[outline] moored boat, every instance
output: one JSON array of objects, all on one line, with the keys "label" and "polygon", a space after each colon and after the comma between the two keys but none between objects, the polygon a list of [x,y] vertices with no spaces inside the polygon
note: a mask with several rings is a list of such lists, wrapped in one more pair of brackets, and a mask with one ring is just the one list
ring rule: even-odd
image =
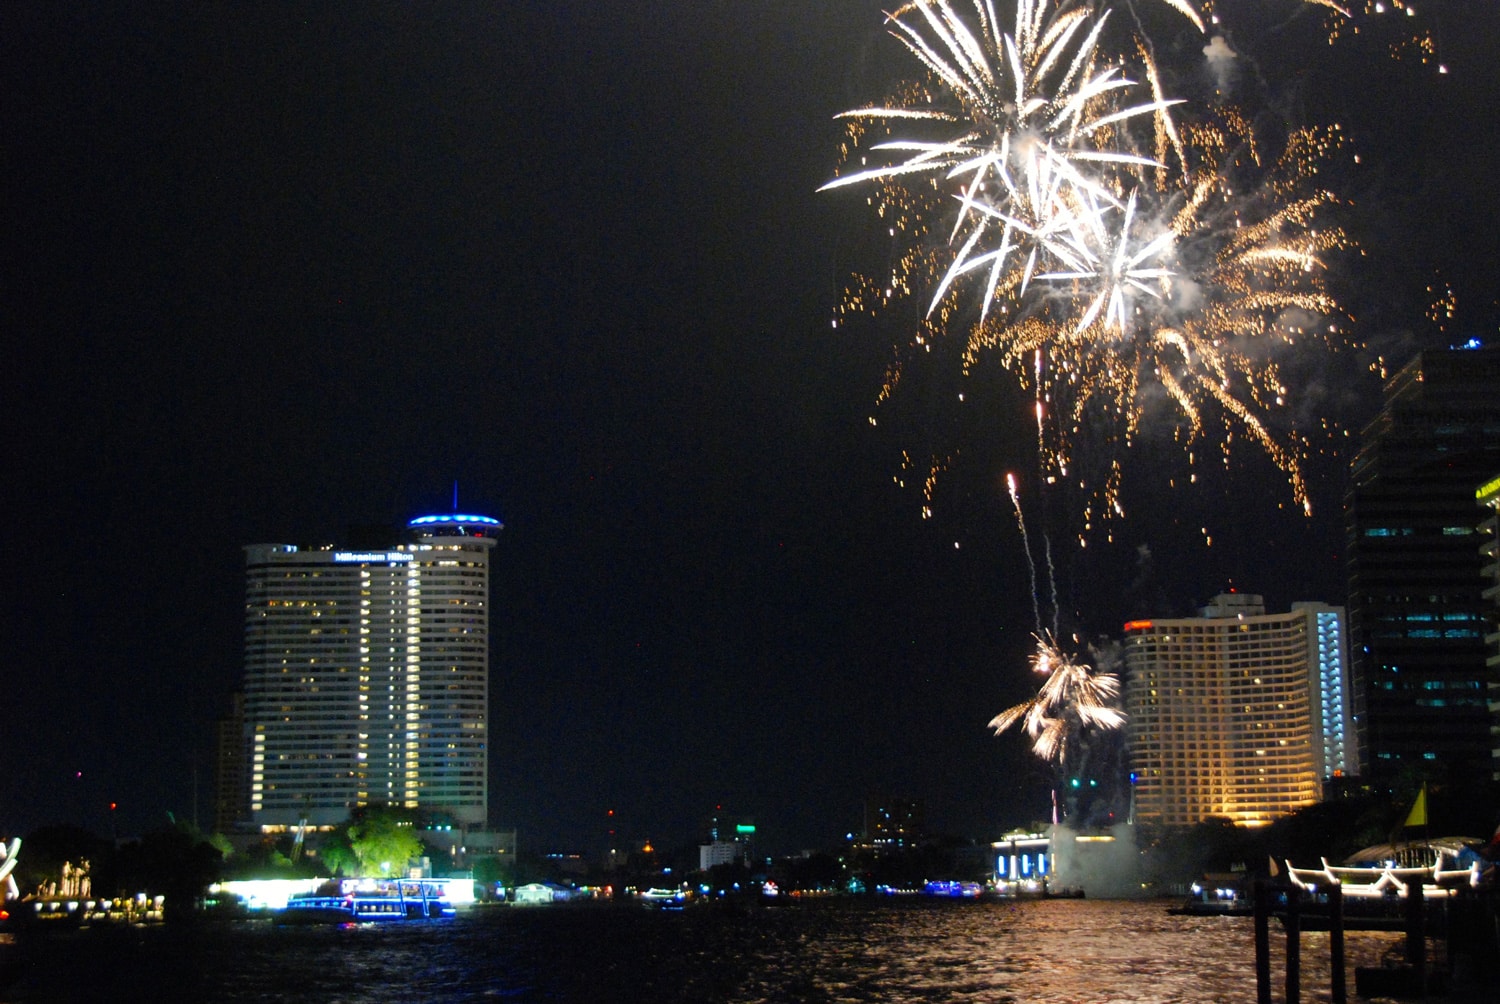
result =
[{"label": "moored boat", "polygon": [[1242,871],[1229,873],[1208,873],[1191,886],[1191,895],[1182,905],[1168,909],[1169,915],[1190,916],[1247,916],[1254,912],[1253,894]]}]

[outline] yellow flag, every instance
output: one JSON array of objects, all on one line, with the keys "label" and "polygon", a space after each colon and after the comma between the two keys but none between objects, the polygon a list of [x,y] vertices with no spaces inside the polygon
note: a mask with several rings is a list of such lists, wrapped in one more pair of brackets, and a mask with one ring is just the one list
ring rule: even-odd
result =
[{"label": "yellow flag", "polygon": [[1423,785],[1407,817],[1403,828],[1409,828],[1427,825],[1426,789]]}]

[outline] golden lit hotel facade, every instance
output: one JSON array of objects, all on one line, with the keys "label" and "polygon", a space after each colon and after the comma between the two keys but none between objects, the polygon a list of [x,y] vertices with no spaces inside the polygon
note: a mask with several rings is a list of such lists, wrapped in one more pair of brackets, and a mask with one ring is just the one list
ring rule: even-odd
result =
[{"label": "golden lit hotel facade", "polygon": [[1342,609],[1314,603],[1297,603],[1291,613],[1266,615],[1260,596],[1228,593],[1217,598],[1196,618],[1128,622],[1125,647],[1127,728],[1136,820],[1185,827],[1214,816],[1257,827],[1320,800],[1323,779],[1356,772],[1357,758],[1348,711],[1347,654]]},{"label": "golden lit hotel facade", "polygon": [[261,830],[332,825],[362,805],[385,804],[443,814],[455,823],[483,827],[487,813],[489,618],[489,561],[500,522],[489,516],[422,516],[408,524],[408,540],[382,549],[305,549],[282,543],[246,547],[244,754],[249,760],[248,818]]}]

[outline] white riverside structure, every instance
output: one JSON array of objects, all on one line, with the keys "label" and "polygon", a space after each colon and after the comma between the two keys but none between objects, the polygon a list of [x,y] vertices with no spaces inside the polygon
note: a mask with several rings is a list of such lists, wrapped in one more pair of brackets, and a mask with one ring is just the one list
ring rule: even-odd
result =
[{"label": "white riverside structure", "polygon": [[484,827],[487,815],[489,620],[489,561],[501,523],[492,517],[456,514],[413,518],[408,541],[378,550],[303,549],[283,543],[246,546],[244,755],[249,759],[249,820],[263,832],[337,824],[361,805],[384,804],[445,815],[461,826]]},{"label": "white riverside structure", "polygon": [[1125,701],[1136,820],[1174,826],[1190,826],[1210,817],[1225,817],[1240,825],[1261,826],[1322,799],[1322,781],[1356,772],[1358,760],[1350,718],[1343,609],[1316,603],[1297,603],[1289,614],[1266,614],[1261,596],[1223,593],[1195,618],[1133,621],[1127,624]]}]

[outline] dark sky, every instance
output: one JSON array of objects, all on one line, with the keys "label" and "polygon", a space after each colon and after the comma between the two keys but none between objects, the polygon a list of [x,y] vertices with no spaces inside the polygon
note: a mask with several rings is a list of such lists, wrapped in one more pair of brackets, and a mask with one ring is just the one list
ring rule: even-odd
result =
[{"label": "dark sky", "polygon": [[[0,5],[0,314],[7,578],[0,604],[0,834],[64,820],[106,831],[111,800],[123,833],[210,808],[210,727],[239,678],[243,544],[337,542],[351,527],[447,509],[457,480],[461,506],[504,519],[494,584],[492,817],[534,847],[592,849],[612,807],[630,834],[685,843],[715,804],[755,817],[772,850],[827,844],[855,826],[866,790],[926,798],[934,827],[979,837],[1045,813],[1045,773],[984,721],[1028,692],[1029,583],[1002,473],[1028,462],[1026,420],[1003,372],[977,376],[975,418],[940,435],[929,422],[868,424],[884,368],[908,332],[868,322],[829,327],[843,278],[870,245],[861,194],[814,192],[834,171],[838,111],[876,98],[909,70],[868,1],[324,4],[19,3]],[[1220,3],[1265,114],[1344,123],[1362,160],[1338,174],[1364,253],[1338,265],[1359,336],[1392,357],[1463,333],[1493,334],[1500,241],[1493,153],[1500,15],[1488,0],[1418,4],[1451,74],[1386,57],[1379,26],[1330,48],[1311,7]],[[1221,482],[1141,499],[1113,544],[1054,545],[1069,624],[1109,632],[1128,611],[1183,612],[1229,584],[1264,593],[1277,610],[1294,598],[1343,599],[1338,524],[1343,460],[1314,464],[1314,519],[1286,514],[1284,480],[1252,456]],[[1336,419],[1355,429],[1379,399],[1358,355],[1296,367]],[[914,488],[895,487],[903,448],[921,456],[958,447],[930,521]],[[1440,335],[1424,319],[1422,289],[1435,278],[1454,285],[1460,316]],[[1183,75],[1201,72],[1200,39],[1173,34],[1163,49]],[[1178,456],[1144,449],[1129,461],[1161,483]]]}]

